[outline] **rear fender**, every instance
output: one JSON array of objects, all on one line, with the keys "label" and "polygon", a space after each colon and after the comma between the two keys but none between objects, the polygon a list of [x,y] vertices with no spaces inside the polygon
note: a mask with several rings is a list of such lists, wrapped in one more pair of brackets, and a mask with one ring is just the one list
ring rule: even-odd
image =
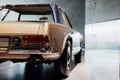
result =
[{"label": "rear fender", "polygon": [[64,49],[66,42],[70,35],[68,34],[71,33],[71,29],[68,28],[63,25],[55,23],[47,23],[49,28],[48,31],[49,29],[48,34],[49,32],[48,36],[49,34],[50,44],[52,47],[53,51],[55,51],[59,52],[60,56],[61,55]]}]

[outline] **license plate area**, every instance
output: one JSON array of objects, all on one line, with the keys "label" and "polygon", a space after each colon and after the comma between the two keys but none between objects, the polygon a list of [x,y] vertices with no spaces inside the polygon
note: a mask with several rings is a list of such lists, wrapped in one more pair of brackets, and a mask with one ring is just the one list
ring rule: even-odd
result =
[{"label": "license plate area", "polygon": [[1,38],[0,36],[0,52],[6,52],[8,50],[9,46],[9,38],[4,37],[6,38]]}]

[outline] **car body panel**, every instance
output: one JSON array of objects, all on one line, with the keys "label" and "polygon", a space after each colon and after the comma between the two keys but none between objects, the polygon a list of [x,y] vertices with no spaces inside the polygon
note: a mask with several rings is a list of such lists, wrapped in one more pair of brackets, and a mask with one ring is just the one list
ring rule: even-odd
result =
[{"label": "car body panel", "polygon": [[37,34],[38,32],[38,31],[40,24],[39,23],[35,23],[21,22],[0,22],[0,35],[17,35],[21,34],[19,35],[24,34]]}]

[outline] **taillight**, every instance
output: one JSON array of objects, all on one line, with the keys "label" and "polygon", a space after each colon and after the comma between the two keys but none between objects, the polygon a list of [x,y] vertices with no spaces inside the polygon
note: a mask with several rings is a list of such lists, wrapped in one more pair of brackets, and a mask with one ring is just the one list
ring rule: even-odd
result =
[{"label": "taillight", "polygon": [[23,37],[24,43],[38,43],[45,44],[49,42],[48,37],[48,36],[41,35],[37,36],[39,35],[35,36],[37,35],[28,36],[30,35],[26,35],[24,36]]},{"label": "taillight", "polygon": [[35,53],[50,53],[52,49],[51,48],[50,43],[49,45],[49,40],[47,35],[26,35],[22,36],[18,36],[12,37],[11,38],[10,42],[11,40],[10,48],[12,50],[16,49],[19,50],[17,49],[24,50],[35,50],[34,54]]}]

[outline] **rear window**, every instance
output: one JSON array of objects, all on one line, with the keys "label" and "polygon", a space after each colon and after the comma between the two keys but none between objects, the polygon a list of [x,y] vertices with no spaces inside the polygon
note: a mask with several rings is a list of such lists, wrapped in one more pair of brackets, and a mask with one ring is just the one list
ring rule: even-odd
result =
[{"label": "rear window", "polygon": [[20,17],[20,21],[44,21],[53,22],[54,21],[53,18],[52,14],[22,14]]},{"label": "rear window", "polygon": [[2,20],[8,11],[8,9],[1,9],[0,12],[0,20]]},{"label": "rear window", "polygon": [[42,5],[44,6],[27,6],[27,7],[23,5],[22,6],[18,6],[14,7],[10,6],[6,7],[5,8],[0,10],[0,20],[3,21],[41,21],[39,22],[43,21],[44,22],[45,21],[50,22],[54,22],[54,20],[51,8],[49,8],[51,7],[47,5],[47,6]]}]

